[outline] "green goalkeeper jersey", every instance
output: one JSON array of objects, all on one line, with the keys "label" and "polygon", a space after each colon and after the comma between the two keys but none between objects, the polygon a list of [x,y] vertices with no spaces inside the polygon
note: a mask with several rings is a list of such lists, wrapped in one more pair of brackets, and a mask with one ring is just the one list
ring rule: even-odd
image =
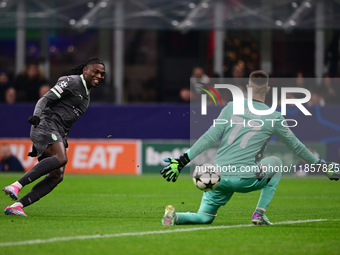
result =
[{"label": "green goalkeeper jersey", "polygon": [[[259,162],[263,156],[267,145],[273,135],[274,135],[290,149],[295,154],[307,162],[313,164],[317,163],[320,160],[312,154],[296,137],[292,131],[287,126],[288,124],[280,113],[276,111],[268,115],[256,115],[249,110],[247,99],[244,99],[244,114],[240,115],[233,115],[233,102],[229,102],[226,107],[224,107],[212,126],[201,136],[189,150],[189,154],[191,160],[215,143],[218,139],[222,137],[221,143],[215,156],[214,165],[220,169],[222,177],[254,178],[259,170]],[[270,107],[259,101],[253,100],[253,105],[256,110],[268,110]]]}]

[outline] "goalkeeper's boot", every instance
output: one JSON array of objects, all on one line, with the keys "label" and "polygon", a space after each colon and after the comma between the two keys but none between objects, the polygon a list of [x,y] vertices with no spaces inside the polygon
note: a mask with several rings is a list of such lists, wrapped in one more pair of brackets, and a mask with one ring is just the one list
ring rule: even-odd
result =
[{"label": "goalkeeper's boot", "polygon": [[176,222],[177,217],[174,206],[170,205],[166,206],[164,215],[162,221],[162,225],[169,226],[175,225],[175,220]]},{"label": "goalkeeper's boot", "polygon": [[20,188],[13,185],[8,185],[10,186],[6,186],[3,190],[5,193],[5,194],[10,196],[14,201],[18,199],[18,195],[20,190]]},{"label": "goalkeeper's boot", "polygon": [[23,216],[27,217],[27,216],[24,212],[21,206],[12,207],[8,206],[5,210],[5,212],[4,210],[5,215],[14,215]]},{"label": "goalkeeper's boot", "polygon": [[256,212],[254,212],[254,214],[252,216],[252,223],[255,225],[273,225],[265,215],[261,215]]},{"label": "goalkeeper's boot", "polygon": [[332,163],[329,163],[327,167],[327,171],[325,172],[324,172],[330,180],[333,180],[338,181],[340,177],[340,168],[339,164],[335,162],[330,162]]}]

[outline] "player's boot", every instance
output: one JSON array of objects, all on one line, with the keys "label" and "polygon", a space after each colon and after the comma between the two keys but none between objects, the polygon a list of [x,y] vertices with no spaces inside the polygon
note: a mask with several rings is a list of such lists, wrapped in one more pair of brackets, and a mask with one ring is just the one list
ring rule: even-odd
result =
[{"label": "player's boot", "polygon": [[14,201],[18,199],[18,195],[20,190],[20,188],[13,185],[8,185],[10,186],[6,186],[3,190],[5,193],[5,194],[10,196]]},{"label": "player's boot", "polygon": [[164,215],[162,221],[162,225],[168,226],[175,225],[175,221],[177,217],[174,206],[170,205],[169,205],[167,206],[166,206]]},{"label": "player's boot", "polygon": [[5,212],[4,210],[5,215],[14,215],[23,216],[27,217],[27,216],[24,212],[21,206],[12,207],[8,206],[5,210]]},{"label": "player's boot", "polygon": [[252,223],[255,225],[273,225],[265,215],[261,215],[256,212],[254,212],[252,216]]}]

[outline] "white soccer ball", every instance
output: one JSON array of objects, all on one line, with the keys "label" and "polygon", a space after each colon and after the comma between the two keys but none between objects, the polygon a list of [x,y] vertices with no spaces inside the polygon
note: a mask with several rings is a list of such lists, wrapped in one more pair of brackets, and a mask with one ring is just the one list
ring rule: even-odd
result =
[{"label": "white soccer ball", "polygon": [[193,173],[193,181],[196,187],[204,191],[209,191],[214,189],[219,185],[220,181],[220,173],[216,167],[209,163],[205,163],[205,164],[195,167],[195,169]]}]

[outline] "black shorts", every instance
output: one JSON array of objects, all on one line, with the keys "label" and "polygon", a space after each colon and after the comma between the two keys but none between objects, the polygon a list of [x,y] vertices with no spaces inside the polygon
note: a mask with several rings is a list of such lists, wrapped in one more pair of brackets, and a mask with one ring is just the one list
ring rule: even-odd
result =
[{"label": "black shorts", "polygon": [[68,146],[67,141],[68,137],[58,126],[55,122],[47,118],[43,118],[37,127],[31,126],[30,137],[33,142],[33,148],[32,152],[35,152],[30,155],[31,156],[37,156],[40,161],[43,156],[43,154],[46,149],[51,145],[57,142],[63,142],[63,143],[66,149]]}]

